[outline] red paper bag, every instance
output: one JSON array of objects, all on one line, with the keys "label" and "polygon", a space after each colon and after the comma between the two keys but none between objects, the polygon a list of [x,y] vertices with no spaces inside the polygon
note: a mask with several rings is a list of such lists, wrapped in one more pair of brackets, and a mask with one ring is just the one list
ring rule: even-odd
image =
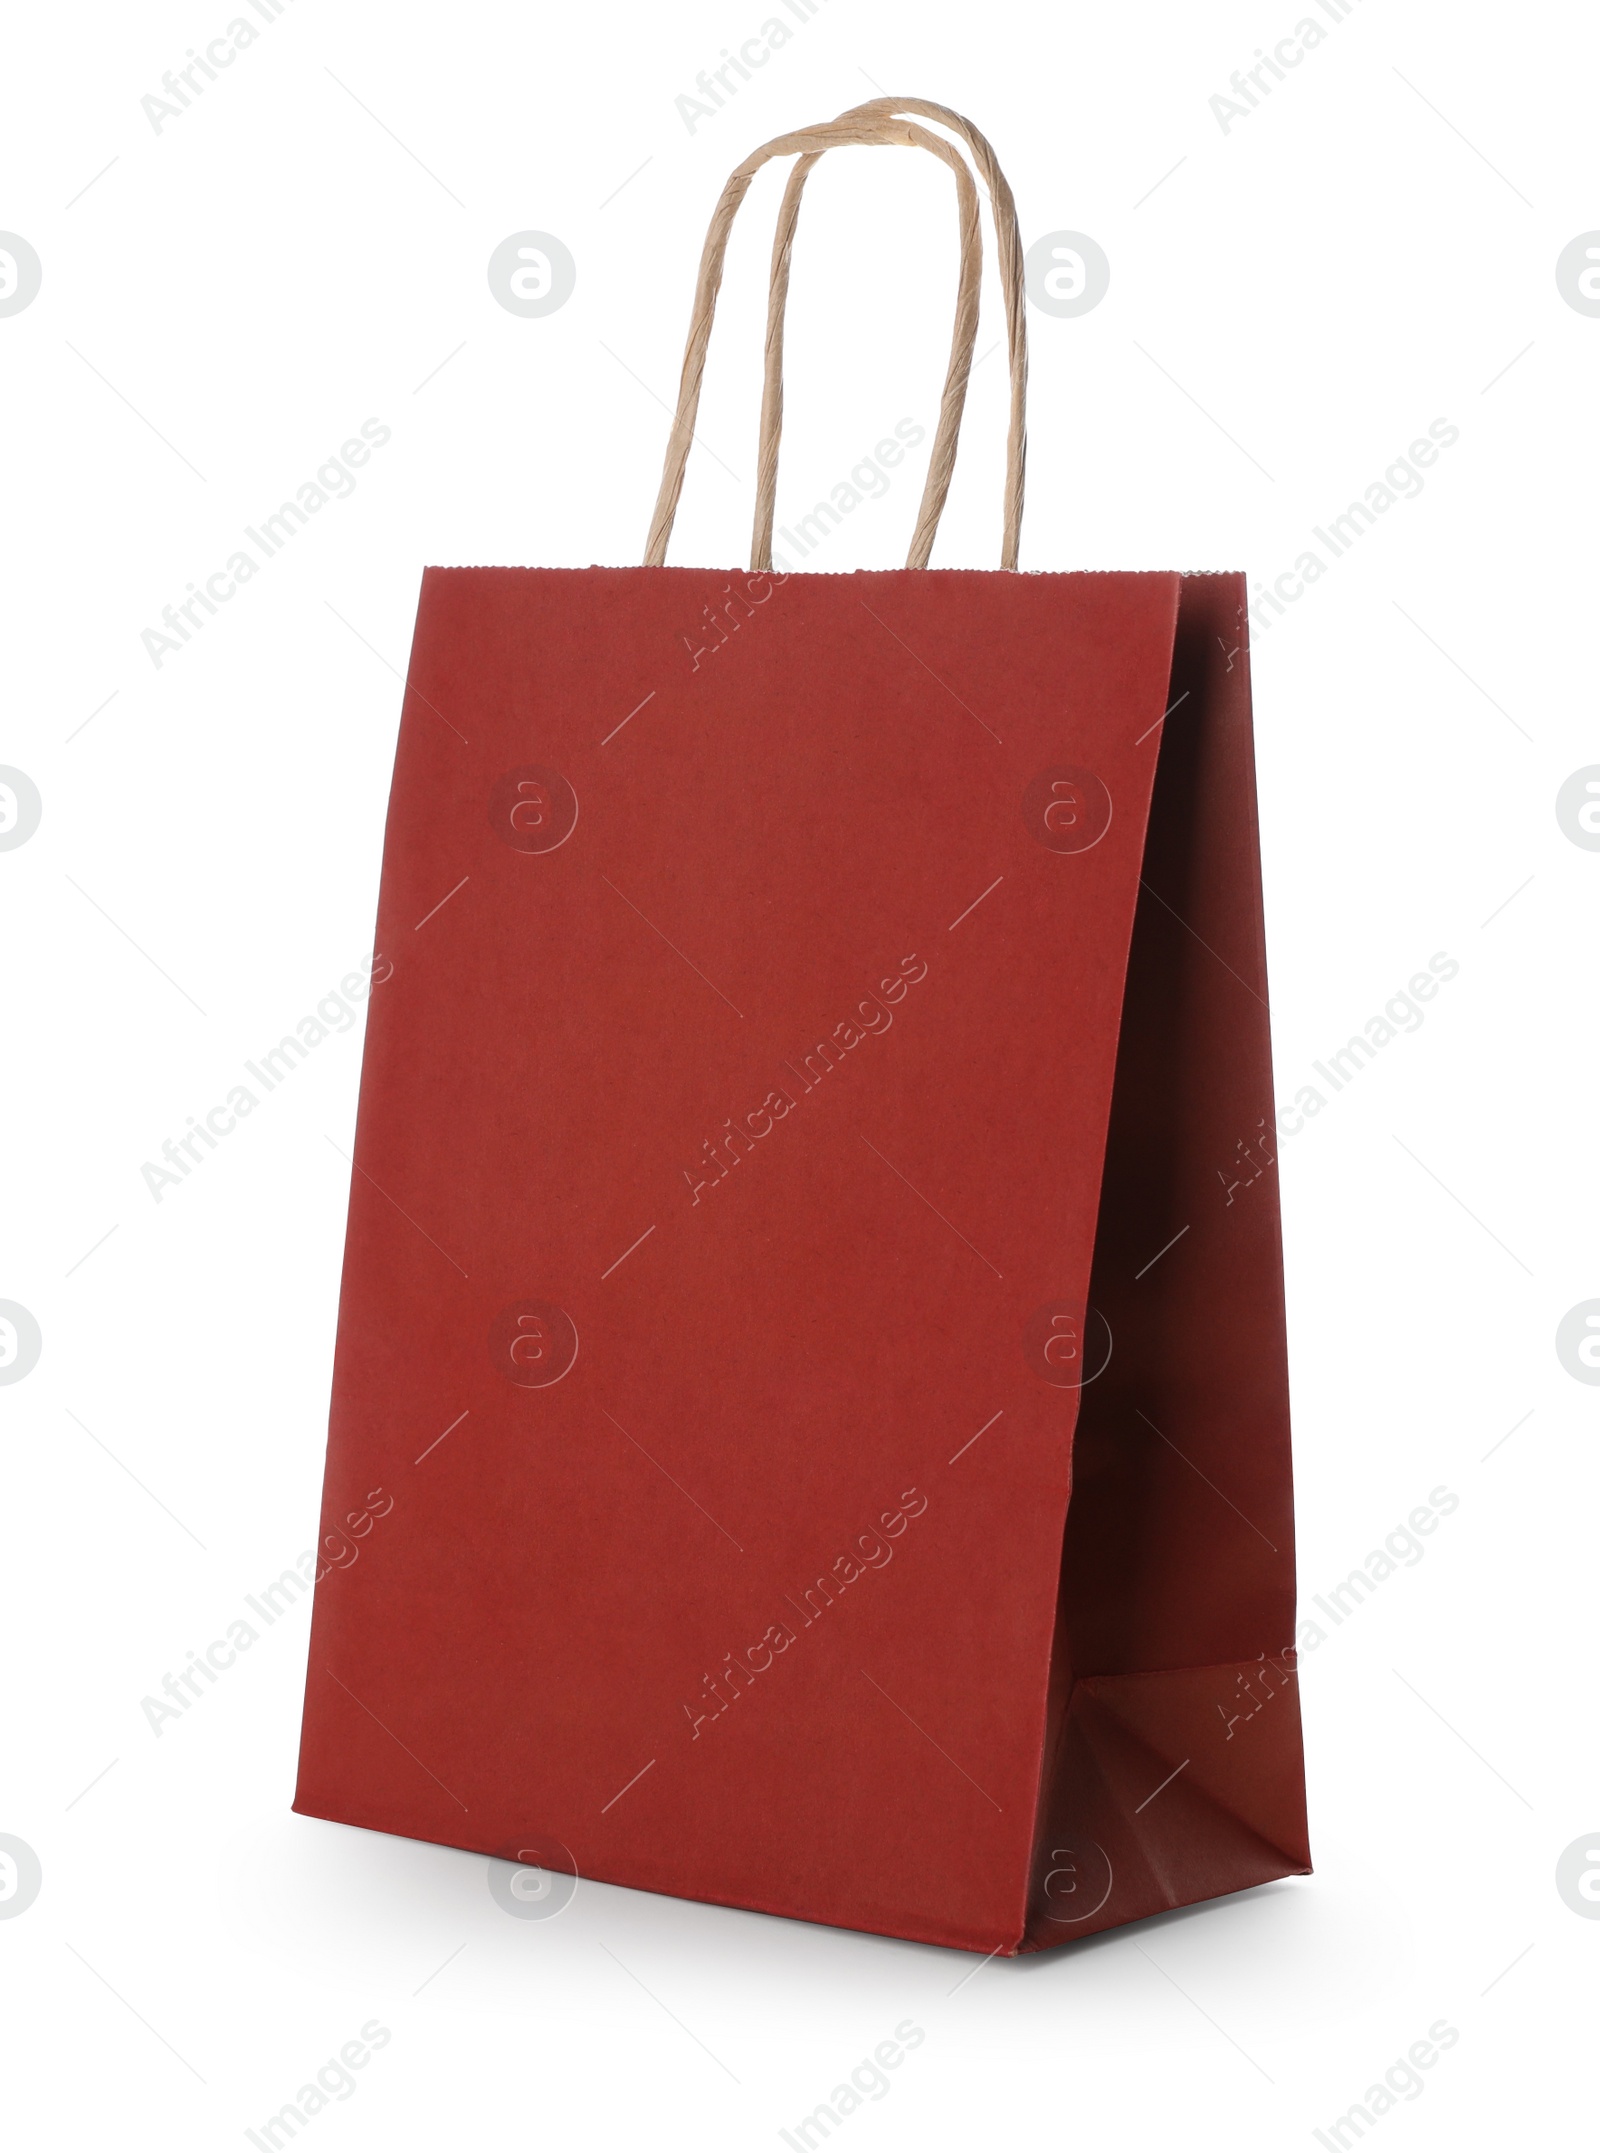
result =
[{"label": "red paper bag", "polygon": [[[376,943],[390,973],[370,1003],[351,1194],[298,1796],[300,1812],[499,1856],[518,1910],[554,1911],[582,1877],[979,1951],[1024,1952],[1308,1868],[1297,1695],[1285,1341],[1243,578],[1232,575],[1014,573],[1022,496],[1024,328],[1014,207],[987,143],[943,107],[890,99],[761,149],[730,180],[707,241],[678,417],[644,568],[426,571],[389,803]],[[964,260],[949,378],[910,567],[890,573],[802,574],[769,559],[788,258],[806,170],[836,142],[913,144],[955,171]],[[761,162],[800,152],[779,219],[754,562],[748,575],[660,566],[687,452],[729,222]],[[991,193],[1009,319],[1013,418],[1001,572],[929,571],[977,322],[978,212],[965,160],[903,112],[944,121],[968,144]]]}]

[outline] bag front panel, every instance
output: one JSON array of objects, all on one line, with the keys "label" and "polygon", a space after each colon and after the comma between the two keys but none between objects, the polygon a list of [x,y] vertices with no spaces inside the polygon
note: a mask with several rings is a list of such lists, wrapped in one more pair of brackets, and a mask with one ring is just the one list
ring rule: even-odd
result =
[{"label": "bag front panel", "polygon": [[599,569],[429,571],[424,583],[386,836],[377,948],[394,970],[370,1003],[330,1431],[325,1531],[378,1486],[394,1504],[317,1593],[298,1808],[480,1850],[554,1839],[585,1876],[987,1950],[1022,1935],[1078,1388],[1102,1351],[1086,1302],[1126,961],[1172,649],[1177,577],[899,572],[828,577]]}]

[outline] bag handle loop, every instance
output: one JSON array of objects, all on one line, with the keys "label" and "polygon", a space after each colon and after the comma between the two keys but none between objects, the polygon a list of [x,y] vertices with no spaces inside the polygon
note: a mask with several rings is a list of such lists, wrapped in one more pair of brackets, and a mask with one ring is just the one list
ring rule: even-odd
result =
[{"label": "bag handle loop", "polygon": [[[987,188],[994,223],[1009,349],[1010,403],[1001,567],[1013,571],[1017,566],[1025,484],[1027,355],[1022,252],[1013,194],[990,143],[970,121],[952,109],[931,101],[885,96],[841,113],[838,123],[912,113],[940,122],[962,137]],[[783,338],[794,232],[805,183],[823,151],[802,154],[791,172],[779,211],[773,249],[751,569],[770,571],[778,456],[783,414]],[[920,521],[907,566],[926,566],[933,533],[931,527],[919,559]],[[945,472],[932,522],[935,529],[950,479]],[[939,459],[937,441],[929,469]]]},{"label": "bag handle loop", "polygon": [[[936,155],[951,168],[957,188],[961,259],[951,353],[922,502],[907,561],[909,567],[926,567],[950,483],[976,333],[981,273],[981,251],[976,190],[964,160],[950,144],[908,120],[864,112],[777,137],[751,154],[729,177],[711,220],[702,254],[676,412],[645,553],[645,565],[663,565],[678,504],[702,386],[707,351],[731,225],[757,171],[773,157],[798,153],[812,162],[830,148],[853,145],[918,147]],[[784,256],[784,293],[794,220],[791,214]],[[781,306],[778,315],[779,414],[781,410]],[[775,421],[771,449],[774,487],[777,441]],[[767,399],[763,399],[763,440],[767,433]],[[752,571],[762,567],[752,550]],[[769,354],[773,320],[769,305]]]}]

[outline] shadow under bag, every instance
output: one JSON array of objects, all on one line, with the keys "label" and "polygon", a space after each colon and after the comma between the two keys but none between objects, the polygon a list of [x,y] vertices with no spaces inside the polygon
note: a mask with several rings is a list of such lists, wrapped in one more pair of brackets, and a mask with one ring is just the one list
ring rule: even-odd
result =
[{"label": "shadow under bag", "polygon": [[[426,571],[387,814],[376,948],[393,970],[370,1000],[350,1201],[297,1810],[502,1858],[514,1911],[558,1911],[580,1877],[988,1953],[1030,1951],[1308,1868],[1298,1697],[1285,1332],[1243,577],[1019,573],[1026,343],[1015,205],[986,141],[945,107],[888,98],[764,146],[733,174],[712,222],[646,566]],[[949,373],[909,566],[889,573],[805,574],[771,560],[789,258],[807,172],[839,144],[917,146],[954,173],[963,258]],[[761,164],[796,152],[774,254],[754,547],[749,572],[665,567],[731,219]],[[1008,318],[1012,403],[1001,570],[929,570],[973,352],[979,289],[978,194],[963,155],[906,114],[942,122],[968,147],[991,199]]]}]

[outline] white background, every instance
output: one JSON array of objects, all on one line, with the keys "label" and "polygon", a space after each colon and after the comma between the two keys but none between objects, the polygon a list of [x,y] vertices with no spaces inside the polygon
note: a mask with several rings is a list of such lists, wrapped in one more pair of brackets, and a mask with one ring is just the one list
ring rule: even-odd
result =
[{"label": "white background", "polygon": [[[780,9],[777,0],[537,11],[488,0],[435,9],[299,0],[159,135],[139,102],[245,4],[99,5],[12,15],[0,217],[44,262],[41,296],[0,325],[5,762],[40,788],[40,831],[0,860],[7,1097],[1,1292],[38,1318],[43,1357],[0,1401],[6,1564],[1,1827],[38,1851],[44,1890],[0,1935],[6,2105],[21,2145],[236,2146],[374,2017],[393,2039],[304,2134],[318,2146],[772,2146],[908,2016],[927,2039],[839,2134],[854,2149],[1032,2142],[1268,2149],[1310,2143],[1441,2017],[1460,2039],[1372,2131],[1387,2147],[1574,2141],[1600,1931],[1557,1896],[1557,1857],[1600,1823],[1592,1692],[1595,1404],[1555,1355],[1557,1321],[1600,1290],[1591,1094],[1596,857],[1561,832],[1556,789],[1600,754],[1593,663],[1599,328],[1558,294],[1557,253],[1600,221],[1592,103],[1600,36],[1589,10],[1366,0],[1226,134],[1207,103],[1313,0],[1099,9],[832,1],[692,134],[673,101]],[[423,563],[626,563],[642,552],[704,225],[724,176],[755,144],[886,89],[954,102],[991,135],[1014,184],[1025,235],[1086,231],[1112,262],[1109,297],[1078,320],[1034,311],[1025,568],[1242,567],[1272,577],[1440,417],[1461,439],[1254,647],[1261,806],[1280,1100],[1439,950],[1460,975],[1282,1154],[1304,1610],[1442,1483],[1460,1508],[1303,1666],[1316,1874],[1013,1965],[585,1884],[558,1920],[513,1922],[489,1898],[482,1859],[291,1816],[306,1617],[285,1619],[158,1739],[139,1704],[308,1546],[315,1530],[360,1034],[336,1036],[158,1205],[140,1170],[367,954],[402,667]],[[849,151],[812,180],[796,255],[780,523],[807,509],[906,415],[932,428],[955,281],[950,181],[931,159]],[[758,181],[733,242],[700,431],[674,560],[745,558],[774,168]],[[140,637],[372,416],[394,436],[338,500],[159,669]],[[962,455],[936,565],[996,562],[1005,383],[992,272]],[[556,233],[579,265],[572,301],[537,321],[503,311],[485,281],[491,248],[524,227]],[[917,458],[807,566],[896,564],[921,484]]]}]

